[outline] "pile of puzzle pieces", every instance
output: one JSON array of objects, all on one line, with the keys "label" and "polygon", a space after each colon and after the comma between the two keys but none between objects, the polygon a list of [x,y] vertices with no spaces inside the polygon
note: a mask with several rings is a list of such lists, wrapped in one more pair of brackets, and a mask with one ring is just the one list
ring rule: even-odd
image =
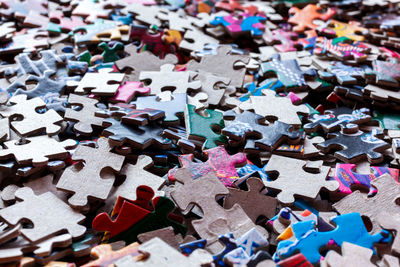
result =
[{"label": "pile of puzzle pieces", "polygon": [[177,267],[198,266],[299,267],[318,266],[333,267],[400,266],[400,0],[185,0],[0,0],[0,266],[19,266],[170,266]]}]

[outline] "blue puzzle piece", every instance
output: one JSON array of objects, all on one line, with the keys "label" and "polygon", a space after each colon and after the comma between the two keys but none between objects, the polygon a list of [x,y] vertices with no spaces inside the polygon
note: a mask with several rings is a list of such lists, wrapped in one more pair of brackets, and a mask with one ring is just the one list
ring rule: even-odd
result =
[{"label": "blue puzzle piece", "polygon": [[293,59],[287,60],[281,60],[280,55],[276,54],[271,57],[271,61],[261,63],[261,70],[263,74],[274,73],[278,79],[287,89],[296,88],[304,88],[308,86],[305,80],[305,76],[316,76],[316,72],[313,68],[306,71],[303,71],[298,64],[297,60]]},{"label": "blue puzzle piece", "polygon": [[210,22],[211,25],[216,26],[223,25],[229,33],[234,36],[239,35],[246,32],[250,32],[252,36],[261,36],[264,32],[265,25],[261,23],[267,20],[266,18],[261,16],[252,16],[248,13],[244,13],[241,18],[238,18],[233,15],[222,16],[218,16]]},{"label": "blue puzzle piece", "polygon": [[218,253],[214,255],[213,254],[213,258],[215,265],[220,267],[229,266],[229,265],[224,262],[224,256],[228,253],[237,248],[237,246],[236,242],[233,237],[233,235],[231,232],[230,234],[222,235],[219,236],[219,241],[225,245],[224,249]]},{"label": "blue puzzle piece", "polygon": [[239,177],[251,176],[255,173],[257,173],[263,181],[270,181],[268,174],[267,175],[265,171],[266,165],[262,168],[260,168],[256,165],[251,162],[252,161],[247,160],[247,164],[237,170]]},{"label": "blue puzzle piece", "polygon": [[207,245],[207,240],[205,239],[202,239],[186,243],[179,246],[183,254],[188,255],[189,255],[195,250],[199,248],[201,249],[205,249],[206,243]]},{"label": "blue puzzle piece", "polygon": [[351,213],[338,216],[332,219],[332,222],[336,224],[337,226],[334,230],[326,232],[317,232],[314,228],[316,223],[312,221],[299,222],[292,225],[292,229],[296,239],[294,240],[286,240],[279,242],[274,257],[275,262],[289,257],[300,252],[313,264],[317,264],[322,256],[319,251],[322,247],[332,242],[340,247],[344,241],[372,249],[375,254],[374,245],[376,243],[388,243],[392,242],[392,236],[388,231],[384,230],[374,235],[370,235],[365,227],[365,226],[359,213]]},{"label": "blue puzzle piece", "polygon": [[248,91],[249,92],[238,98],[242,102],[243,102],[247,101],[250,97],[251,96],[262,96],[262,90],[269,89],[275,91],[280,88],[284,87],[284,86],[279,80],[275,78],[271,78],[264,81],[263,80],[263,85],[259,87],[256,87],[255,83],[249,83],[244,86]]},{"label": "blue puzzle piece", "polygon": [[363,78],[367,72],[372,71],[372,69],[365,65],[354,66],[346,65],[341,62],[337,61],[332,61],[328,69],[328,72],[319,72],[320,78],[327,80],[332,80],[336,79],[339,84],[357,84],[359,79]]}]

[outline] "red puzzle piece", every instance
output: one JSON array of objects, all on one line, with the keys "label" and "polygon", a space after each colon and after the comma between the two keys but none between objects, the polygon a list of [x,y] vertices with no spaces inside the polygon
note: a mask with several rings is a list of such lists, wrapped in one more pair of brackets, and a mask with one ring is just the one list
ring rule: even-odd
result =
[{"label": "red puzzle piece", "polygon": [[[113,221],[107,213],[101,213],[96,216],[93,221],[92,224],[93,229],[100,231],[109,231],[109,237],[111,238],[120,233],[125,231],[135,224],[140,221],[152,212],[152,206],[149,204],[154,195],[153,191],[150,187],[146,186],[139,186],[137,189],[137,201],[127,201],[122,198],[118,198],[116,205],[113,210],[112,217],[117,216]],[[150,210],[146,208],[150,208]]]},{"label": "red puzzle piece", "polygon": [[299,253],[286,259],[278,262],[277,265],[277,266],[284,267],[313,267],[313,266],[302,253]]},{"label": "red puzzle piece", "polygon": [[148,27],[140,25],[132,25],[130,31],[130,40],[139,40],[141,43],[139,47],[139,51],[150,51],[162,59],[169,53],[175,53],[174,46],[167,44],[163,41],[163,37],[164,33],[158,29],[156,33],[150,34]]},{"label": "red puzzle piece", "polygon": [[[193,162],[194,154],[188,154],[180,156],[179,159],[182,168],[189,168],[192,174],[192,178],[195,179],[199,178],[205,175],[210,172],[214,172],[215,174],[224,185],[228,187],[236,187],[234,181],[239,178],[235,166],[239,165],[243,166],[246,162],[246,155],[243,153],[238,153],[232,156],[228,154],[223,146],[220,146],[215,148],[209,149],[204,152],[208,157],[208,161],[199,163]],[[169,171],[168,176],[170,180],[175,180],[175,174],[177,170],[176,168]]]}]

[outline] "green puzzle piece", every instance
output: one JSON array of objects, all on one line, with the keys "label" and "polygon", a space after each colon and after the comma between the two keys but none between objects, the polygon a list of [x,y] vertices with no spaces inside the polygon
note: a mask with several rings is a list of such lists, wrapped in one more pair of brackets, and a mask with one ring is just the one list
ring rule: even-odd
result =
[{"label": "green puzzle piece", "polygon": [[374,111],[374,120],[379,121],[380,125],[383,129],[390,130],[400,130],[400,114],[392,113],[381,113],[377,111]]},{"label": "green puzzle piece", "polygon": [[[105,42],[103,42],[96,46],[104,52],[101,55],[102,63],[109,63],[114,62],[120,59],[118,55],[118,51],[123,51],[124,49],[124,45],[120,42],[115,42],[111,47]],[[91,61],[93,57],[89,51],[85,51],[79,55],[79,61],[86,62],[91,66],[92,66],[92,62]]]},{"label": "green puzzle piece", "polygon": [[215,133],[212,128],[215,126],[224,127],[223,113],[217,111],[206,109],[205,111],[208,115],[208,117],[204,117],[196,113],[194,105],[188,104],[185,114],[186,116],[185,123],[186,121],[186,128],[190,137],[194,139],[207,139],[203,145],[203,149],[208,149],[216,147],[220,144],[224,144],[227,143],[226,137],[220,134]]},{"label": "green puzzle piece", "polygon": [[102,55],[103,59],[103,63],[115,62],[115,61],[120,59],[120,58],[117,53],[119,51],[123,51],[124,49],[124,45],[120,42],[118,42],[114,43],[111,47],[105,42],[103,42],[98,45],[98,48],[102,49],[103,51]]}]

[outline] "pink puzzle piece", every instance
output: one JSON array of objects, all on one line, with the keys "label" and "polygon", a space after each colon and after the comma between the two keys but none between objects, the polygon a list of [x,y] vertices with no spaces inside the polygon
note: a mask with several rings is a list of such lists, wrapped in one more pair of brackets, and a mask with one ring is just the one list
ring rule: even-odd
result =
[{"label": "pink puzzle piece", "polygon": [[152,0],[124,0],[122,1],[128,4],[135,4],[150,5],[155,5],[156,3],[156,1]]},{"label": "pink puzzle piece", "polygon": [[[199,178],[205,175],[210,172],[213,172],[223,184],[227,187],[236,187],[234,183],[239,177],[235,167],[237,165],[243,166],[247,161],[245,153],[238,153],[232,156],[228,154],[223,146],[219,146],[211,149],[206,150],[205,153],[208,157],[208,161],[199,163],[193,162],[194,154],[188,154],[180,156],[179,159],[182,168],[189,168],[192,174],[192,178],[195,179]],[[175,180],[175,174],[177,170],[176,168],[169,171],[168,176],[170,180]]]},{"label": "pink puzzle piece", "polygon": [[268,30],[263,34],[263,38],[266,43],[270,45],[272,45],[280,52],[290,52],[299,50],[297,48],[301,46],[298,42],[298,34],[294,32],[290,31],[286,31],[281,29],[277,29],[275,30],[271,30],[273,31]]},{"label": "pink puzzle piece", "polygon": [[371,181],[380,176],[387,173],[391,175],[395,181],[399,182],[399,170],[394,168],[382,167],[370,166],[370,174],[361,174],[354,172],[356,165],[354,164],[337,164],[335,171],[334,179],[339,182],[339,187],[338,192],[344,194],[352,194],[351,185],[361,185],[369,188],[369,195],[378,192],[375,188],[371,186]]},{"label": "pink puzzle piece", "polygon": [[110,102],[115,103],[121,102],[126,103],[130,102],[136,95],[148,95],[150,92],[150,87],[143,87],[143,83],[141,82],[131,81],[127,81],[121,85],[118,89],[117,94],[109,100]]},{"label": "pink puzzle piece", "polygon": [[63,12],[56,10],[55,11],[51,11],[49,14],[50,22],[54,23],[58,25],[61,31],[66,32],[72,31],[74,28],[86,25],[86,24],[81,17],[77,16],[65,17],[64,16]]},{"label": "pink puzzle piece", "polygon": [[261,22],[266,20],[266,18],[261,16],[252,16],[248,13],[243,13],[238,17],[231,15],[223,16],[219,16],[210,22],[213,26],[222,25],[228,30],[231,35],[237,35],[246,32],[250,32],[254,36],[261,36],[265,29],[265,25]]}]

